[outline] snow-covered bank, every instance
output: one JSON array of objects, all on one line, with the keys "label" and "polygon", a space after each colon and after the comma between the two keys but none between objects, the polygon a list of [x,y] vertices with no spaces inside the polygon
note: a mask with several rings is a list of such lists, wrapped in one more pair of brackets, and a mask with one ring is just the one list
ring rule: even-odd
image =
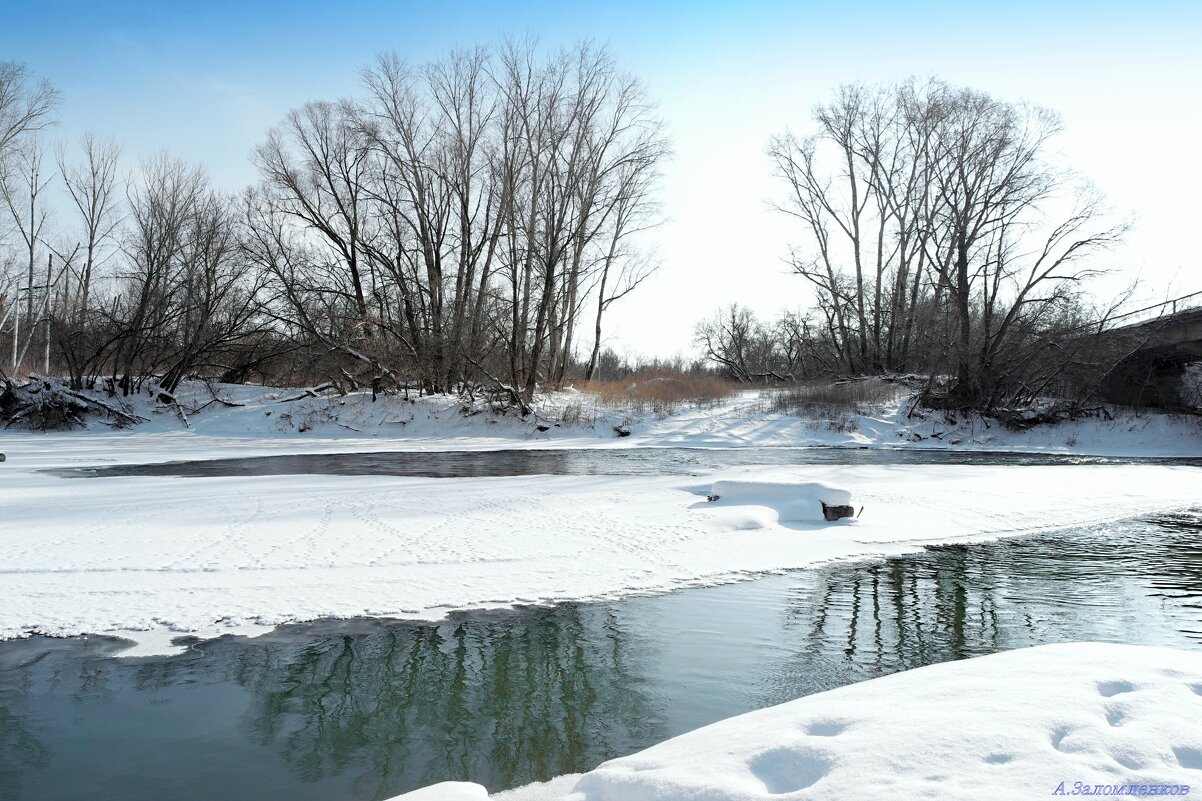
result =
[{"label": "snow-covered bank", "polygon": [[[1111,409],[1105,415],[1013,432],[991,420],[914,409],[913,399],[901,392],[891,401],[857,409],[815,407],[804,417],[776,410],[770,390],[748,390],[702,406],[680,403],[672,413],[633,415],[605,407],[589,395],[568,390],[539,397],[535,414],[523,420],[514,414],[494,414],[484,405],[449,396],[413,397],[382,395],[374,402],[368,392],[305,398],[298,390],[238,385],[218,386],[223,405],[206,385],[192,381],[177,393],[186,408],[201,409],[182,420],[174,407],[159,405],[143,394],[129,400],[129,409],[145,421],[129,429],[115,431],[94,420],[88,430],[36,434],[0,428],[0,450],[27,458],[54,457],[49,448],[106,461],[151,460],[349,451],[621,447],[834,447],[1009,451],[1098,455],[1202,457],[1202,417]],[[630,435],[616,437],[615,425]]]},{"label": "snow-covered bank", "polygon": [[[499,801],[745,801],[784,797],[791,799],[979,799],[1059,797],[1073,795],[1194,795],[1202,785],[1202,654],[1157,647],[1082,643],[1037,647],[916,669],[814,695],[721,721],[603,765],[582,775],[491,796]],[[399,799],[488,799],[483,787],[463,784],[426,788]]]}]

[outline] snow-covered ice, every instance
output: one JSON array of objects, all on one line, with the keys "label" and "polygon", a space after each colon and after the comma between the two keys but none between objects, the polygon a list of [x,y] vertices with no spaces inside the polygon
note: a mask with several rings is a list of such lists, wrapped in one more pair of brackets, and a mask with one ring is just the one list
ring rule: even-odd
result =
[{"label": "snow-covered ice", "polygon": [[[697,479],[680,477],[544,476],[442,479],[316,475],[221,478],[126,477],[63,479],[40,471],[48,468],[269,454],[418,449],[441,450],[507,446],[629,446],[628,440],[602,439],[585,430],[537,432],[527,422],[461,414],[454,401],[438,398],[411,404],[392,397],[375,408],[363,396],[319,401],[342,408],[335,422],[316,399],[284,404],[263,388],[238,388],[238,409],[213,406],[192,418],[189,431],[170,413],[153,414],[144,431],[0,434],[0,449],[10,457],[0,469],[0,638],[106,632],[132,634],[147,651],[163,651],[171,634],[243,632],[288,621],[368,615],[437,619],[449,610],[658,592],[843,559],[865,559],[912,551],[927,544],[972,541],[1116,519],[1198,503],[1202,469],[1170,466],[841,466],[735,469]],[[779,445],[800,433],[807,421],[748,410],[755,398],[746,394],[717,409],[687,411],[660,421],[646,421],[638,442],[648,444],[696,444],[686,430],[723,446]],[[748,503],[729,498],[707,504],[713,481],[816,483],[846,488],[865,511],[853,526],[800,517],[779,492]],[[1186,424],[1151,418],[1168,433],[1147,447],[1202,451]],[[303,434],[280,424],[281,408],[320,429]],[[392,435],[364,436],[393,420]]]},{"label": "snow-covered ice", "polygon": [[827,483],[849,488],[865,510],[854,526],[782,519],[773,505],[707,503],[711,482],[681,477],[552,476],[448,479],[342,476],[282,476],[222,478],[123,477],[67,480],[21,468],[21,457],[6,463],[0,497],[5,519],[0,531],[0,637],[38,632],[56,635],[154,629],[215,634],[252,624],[362,615],[436,618],[455,608],[612,597],[665,590],[831,561],[905,553],[927,544],[981,540],[1056,527],[1093,523],[1198,503],[1202,469],[1165,466],[838,466],[731,470],[732,477]]},{"label": "snow-covered ice", "polygon": [[[1083,788],[1096,795],[1185,795],[1202,786],[1202,654],[1158,647],[1078,643],[1037,647],[920,668],[836,689],[724,720],[604,764],[587,773],[491,796],[498,801],[764,801],[768,799],[948,799],[1052,798],[1080,794]],[[406,801],[438,797],[436,786],[398,798]],[[1174,788],[1171,793],[1141,793],[1139,788]]]}]

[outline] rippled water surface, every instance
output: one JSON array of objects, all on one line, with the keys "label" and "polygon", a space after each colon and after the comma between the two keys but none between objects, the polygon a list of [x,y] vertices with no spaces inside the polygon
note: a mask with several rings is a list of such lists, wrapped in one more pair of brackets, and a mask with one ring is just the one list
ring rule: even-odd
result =
[{"label": "rippled water surface", "polygon": [[196,643],[180,656],[144,659],[112,658],[112,641],[35,639],[0,644],[0,800],[89,799],[321,801],[380,799],[446,778],[478,781],[495,790],[580,770],[727,716],[907,668],[1048,642],[1098,640],[1202,648],[1202,509],[1187,513],[981,545],[938,548],[888,561],[774,575],[743,583],[619,601],[457,615],[433,625],[371,620],[289,626],[257,639],[228,638]]}]

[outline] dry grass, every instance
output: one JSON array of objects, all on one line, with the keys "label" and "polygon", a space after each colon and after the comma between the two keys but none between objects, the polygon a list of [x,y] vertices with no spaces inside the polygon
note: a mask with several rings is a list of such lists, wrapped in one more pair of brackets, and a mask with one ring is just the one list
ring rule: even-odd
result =
[{"label": "dry grass", "polygon": [[815,380],[777,391],[771,398],[771,409],[777,412],[825,422],[833,430],[846,432],[855,430],[857,417],[885,404],[895,401],[899,395],[909,392],[904,386],[878,378],[867,378],[850,381]]},{"label": "dry grass", "polygon": [[[662,371],[640,371],[620,380],[574,382],[573,386],[581,395],[581,400],[569,402],[560,413],[563,422],[595,422],[597,409],[609,412],[619,412],[632,416],[651,415],[662,418],[682,408],[709,407],[739,391],[737,385],[715,377],[693,376]],[[594,407],[590,416],[588,405],[590,401]]]},{"label": "dry grass", "polygon": [[774,410],[797,414],[816,407],[858,410],[864,407],[892,402],[902,390],[898,384],[877,378],[868,378],[858,380],[838,382],[816,380],[778,391],[774,399]]}]

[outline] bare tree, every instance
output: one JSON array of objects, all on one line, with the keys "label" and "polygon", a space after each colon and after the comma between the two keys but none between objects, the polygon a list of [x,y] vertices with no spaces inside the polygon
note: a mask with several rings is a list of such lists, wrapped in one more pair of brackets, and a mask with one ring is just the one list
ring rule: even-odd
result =
[{"label": "bare tree", "polygon": [[363,250],[364,194],[363,178],[368,159],[368,147],[345,103],[311,102],[289,113],[282,127],[271,131],[266,142],[256,150],[255,160],[265,181],[273,209],[296,221],[317,236],[325,250],[337,260],[349,283],[345,290],[340,286],[331,289],[345,295],[354,317],[353,324],[370,332],[362,265]]},{"label": "bare tree", "polygon": [[81,247],[83,260],[78,276],[77,317],[85,316],[90,306],[92,283],[95,271],[109,254],[108,248],[121,221],[118,193],[119,185],[118,164],[120,157],[120,146],[113,140],[101,140],[89,131],[79,139],[83,160],[81,164],[71,166],[64,148],[58,148],[57,159],[64,184],[78,213],[82,236]]},{"label": "bare tree", "polygon": [[25,64],[0,61],[0,175],[2,175],[5,159],[24,138],[53,124],[53,113],[60,99],[58,91],[45,80],[35,82]]},{"label": "bare tree", "polygon": [[[557,53],[543,66],[535,64],[532,44],[509,43],[502,51],[498,81],[503,98],[502,114],[508,236],[503,260],[510,283],[510,376],[529,400],[540,378],[551,384],[559,383],[571,352],[585,284],[597,269],[612,269],[623,241],[637,230],[647,210],[655,172],[668,151],[662,129],[638,81],[620,72],[608,51],[585,44],[573,51]],[[601,311],[620,296],[607,290],[596,300]]]},{"label": "bare tree", "polygon": [[924,112],[928,88],[908,83],[895,87],[843,86],[834,101],[815,110],[819,133],[800,139],[790,133],[775,137],[768,147],[776,172],[790,188],[786,200],[776,207],[802,222],[811,247],[795,248],[790,259],[794,270],[817,288],[820,304],[841,354],[842,369],[852,372],[904,369],[909,359],[919,295],[924,279],[925,239],[930,233],[923,218],[927,188],[929,121]]},{"label": "bare tree", "polygon": [[657,269],[658,265],[630,243],[638,234],[659,223],[658,210],[653,200],[652,185],[657,177],[656,168],[666,149],[666,140],[656,136],[646,141],[645,148],[634,152],[617,172],[613,196],[603,216],[608,225],[601,239],[603,250],[599,257],[598,276],[595,291],[596,312],[594,320],[593,345],[585,372],[585,379],[591,379],[596,371],[601,350],[603,316],[613,303],[627,296]]},{"label": "bare tree", "polygon": [[[489,183],[490,128],[495,107],[486,70],[486,50],[454,51],[447,60],[415,69],[394,54],[380,59],[363,75],[371,97],[359,107],[362,127],[371,140],[377,159],[369,184],[374,207],[374,231],[367,247],[374,266],[389,283],[379,291],[381,315],[395,320],[390,329],[403,344],[428,391],[443,391],[464,378],[467,365],[479,359],[480,332],[472,320],[482,307],[492,273],[499,234],[498,193]],[[398,308],[394,316],[389,305],[394,298]]]},{"label": "bare tree", "polygon": [[0,178],[0,193],[24,246],[26,273],[26,286],[25,323],[31,330],[34,319],[35,272],[39,266],[38,251],[44,240],[45,228],[50,211],[44,193],[53,177],[44,170],[45,147],[38,141],[34,139],[22,144],[16,153],[10,154],[10,167]]},{"label": "bare tree", "polygon": [[796,313],[784,313],[774,322],[762,322],[750,309],[732,304],[696,326],[695,342],[703,348],[705,360],[719,365],[728,378],[741,383],[788,383],[820,375],[837,373],[837,354],[830,343],[812,331],[809,319]]},{"label": "bare tree", "polygon": [[[35,81],[26,66],[15,62],[0,62],[0,191],[11,214],[13,223],[29,252],[35,248],[36,232],[31,239],[28,235],[32,229],[39,228],[39,216],[43,216],[44,209],[39,209],[36,196],[40,190],[38,177],[33,180],[32,213],[26,215],[25,202],[9,196],[14,193],[20,195],[29,173],[31,154],[38,149],[27,140],[53,123],[53,112],[59,100],[58,92],[46,81]],[[3,270],[0,274],[0,320],[12,320],[15,335],[19,324],[17,302],[19,281],[14,274],[15,265],[7,253],[0,253],[0,258],[4,258]],[[25,315],[27,327],[32,316],[33,253],[27,252],[25,289],[27,293]],[[12,359],[16,362],[18,346],[14,336]],[[0,225],[0,237],[8,226]],[[9,175],[14,168],[18,176]]]},{"label": "bare tree", "polygon": [[1075,295],[1078,283],[1099,271],[1085,259],[1117,241],[1127,229],[1124,223],[1107,223],[1099,193],[1048,161],[1048,142],[1061,130],[1058,116],[1046,109],[1002,103],[979,91],[946,89],[941,96],[933,169],[934,196],[931,223],[942,230],[932,262],[940,285],[948,289],[956,326],[951,348],[956,378],[952,403],[992,410],[1013,386],[1014,371],[1001,369],[1000,358],[1025,333],[1049,329]]},{"label": "bare tree", "polygon": [[761,324],[750,310],[735,303],[717,313],[712,319],[698,324],[694,338],[704,349],[705,358],[722,366],[731,378],[741,383],[749,383],[756,368],[755,360],[758,344],[763,338]]}]

